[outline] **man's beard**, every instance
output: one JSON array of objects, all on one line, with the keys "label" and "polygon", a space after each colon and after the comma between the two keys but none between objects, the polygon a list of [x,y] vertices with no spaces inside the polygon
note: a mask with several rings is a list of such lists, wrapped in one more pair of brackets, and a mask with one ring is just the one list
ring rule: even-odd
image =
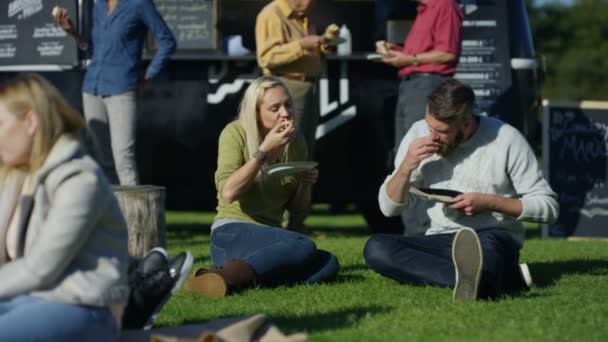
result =
[{"label": "man's beard", "polygon": [[449,144],[444,144],[442,143],[440,148],[437,154],[444,157],[448,155],[452,152],[463,142],[464,138],[464,134],[461,129],[459,130],[456,135],[453,142]]}]

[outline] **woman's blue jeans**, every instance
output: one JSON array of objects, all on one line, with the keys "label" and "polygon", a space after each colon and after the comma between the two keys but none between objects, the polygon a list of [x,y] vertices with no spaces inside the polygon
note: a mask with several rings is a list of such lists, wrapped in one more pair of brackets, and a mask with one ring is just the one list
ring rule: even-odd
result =
[{"label": "woman's blue jeans", "polygon": [[29,295],[23,295],[0,301],[0,341],[47,341],[51,342],[70,341],[117,341],[119,335],[116,324],[116,320],[107,308],[100,308],[77,305],[55,303]]},{"label": "woman's blue jeans", "polygon": [[256,282],[261,285],[270,286],[299,283],[315,283],[332,280],[336,277],[339,267],[337,259],[334,255],[326,251],[317,249],[313,241],[303,234],[285,229],[240,222],[225,224],[215,229],[211,236],[211,258],[214,266],[221,266],[232,260],[241,260],[249,264],[255,270],[257,277]]}]

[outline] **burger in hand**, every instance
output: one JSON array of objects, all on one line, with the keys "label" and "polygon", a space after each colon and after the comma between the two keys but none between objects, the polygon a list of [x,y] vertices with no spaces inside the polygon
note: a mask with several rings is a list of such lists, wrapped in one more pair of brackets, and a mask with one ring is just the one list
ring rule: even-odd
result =
[{"label": "burger in hand", "polygon": [[329,41],[333,39],[338,36],[339,32],[340,29],[338,25],[332,23],[327,27],[323,36],[323,38],[325,41]]},{"label": "burger in hand", "polygon": [[335,52],[335,40],[338,36],[340,28],[338,25],[332,23],[332,24],[327,27],[324,34],[323,33],[322,39],[323,43],[320,48],[322,53],[326,54],[330,54]]},{"label": "burger in hand", "polygon": [[376,52],[383,55],[387,55],[390,54],[390,50],[388,46],[388,44],[385,40],[381,40],[376,42]]},{"label": "burger in hand", "polygon": [[283,119],[278,123],[279,127],[277,130],[278,133],[282,132],[286,129],[293,127],[295,128],[295,120],[292,118],[288,118],[290,119]]}]

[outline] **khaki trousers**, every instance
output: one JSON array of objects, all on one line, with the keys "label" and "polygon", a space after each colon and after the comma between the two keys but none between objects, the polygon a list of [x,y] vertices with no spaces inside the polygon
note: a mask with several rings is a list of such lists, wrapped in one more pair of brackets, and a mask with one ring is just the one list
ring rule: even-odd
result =
[{"label": "khaki trousers", "polygon": [[[308,153],[307,160],[314,160],[315,145],[316,137],[316,130],[319,120],[319,105],[317,97],[317,87],[316,83],[291,80],[282,77],[278,77],[285,85],[291,94],[293,102],[294,117],[298,131],[305,139]],[[303,223],[307,215],[308,209],[304,212],[300,213],[292,213],[286,212],[283,221],[283,226],[296,231],[300,231],[303,227]]]},{"label": "khaki trousers", "polygon": [[289,91],[292,97],[294,114],[297,129],[301,135],[305,138],[308,154],[308,160],[314,160],[314,149],[316,137],[316,131],[319,120],[319,105],[317,97],[317,83],[290,80],[282,77],[278,77],[285,85]]}]

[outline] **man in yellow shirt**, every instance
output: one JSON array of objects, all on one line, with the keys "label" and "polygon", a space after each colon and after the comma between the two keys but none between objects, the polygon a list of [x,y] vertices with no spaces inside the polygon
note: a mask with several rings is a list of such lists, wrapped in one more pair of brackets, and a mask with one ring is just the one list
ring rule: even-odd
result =
[{"label": "man in yellow shirt", "polygon": [[314,159],[314,144],[316,128],[319,117],[318,104],[316,100],[316,82],[320,74],[322,50],[327,51],[323,43],[323,37],[316,34],[316,28],[309,21],[308,17],[314,5],[314,0],[274,0],[262,9],[257,17],[255,30],[257,51],[257,61],[264,74],[278,77],[286,85],[292,96],[293,102],[293,109],[297,127],[301,134],[305,137],[310,158]]},{"label": "man in yellow shirt", "polygon": [[[293,112],[298,130],[305,138],[309,158],[314,160],[314,148],[316,129],[319,119],[319,111],[316,90],[316,82],[319,76],[321,68],[321,56],[329,51],[322,36],[316,34],[316,28],[309,21],[308,17],[314,5],[315,0],[274,0],[263,8],[257,17],[255,31],[256,37],[257,61],[264,74],[277,77],[283,82],[290,92],[293,102]],[[301,222],[295,222],[292,218],[289,224],[291,228],[299,229]]]}]

